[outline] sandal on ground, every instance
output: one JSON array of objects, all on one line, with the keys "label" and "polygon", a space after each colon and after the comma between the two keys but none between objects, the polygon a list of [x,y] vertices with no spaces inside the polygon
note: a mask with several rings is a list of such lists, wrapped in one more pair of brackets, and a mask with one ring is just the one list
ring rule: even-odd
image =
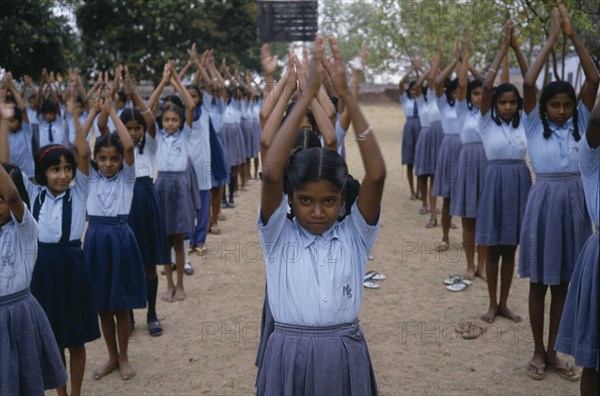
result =
[{"label": "sandal on ground", "polygon": [[194,251],[200,255],[201,256],[202,256],[206,255],[207,251],[207,250],[206,246],[198,246],[194,248]]},{"label": "sandal on ground", "polygon": [[565,362],[563,367],[559,367],[548,364],[548,367],[553,371],[557,373],[560,377],[569,381],[575,382],[581,380],[581,375],[574,367],[570,366]]},{"label": "sandal on ground", "polygon": [[455,223],[451,223],[450,226],[451,229],[458,229],[458,227]]},{"label": "sandal on ground", "polygon": [[526,375],[535,380],[540,380],[544,379],[545,375],[545,365],[540,366],[542,367],[537,366],[531,362],[529,362],[526,369]]},{"label": "sandal on ground", "polygon": [[420,208],[418,213],[422,215],[424,215],[430,212],[429,211],[427,208],[423,207]]},{"label": "sandal on ground", "polygon": [[457,274],[453,274],[455,275],[450,275],[445,279],[443,281],[444,284],[447,285],[451,285],[455,283],[459,282],[463,280],[462,276]]},{"label": "sandal on ground", "polygon": [[436,251],[438,252],[442,252],[447,251],[449,247],[449,243],[444,241],[443,241],[436,247]]},{"label": "sandal on ground", "polygon": [[417,196],[415,194],[411,194],[410,199],[412,201],[417,200]]},{"label": "sandal on ground", "polygon": [[225,221],[227,219],[226,216],[221,213],[219,213],[218,216],[218,220],[221,221]]},{"label": "sandal on ground", "polygon": [[430,219],[428,223],[426,224],[425,228],[429,228],[427,229],[433,228],[437,226],[437,219]]},{"label": "sandal on ground", "polygon": [[462,291],[472,284],[472,281],[464,279],[447,286],[446,289],[453,292],[457,292]]},{"label": "sandal on ground", "polygon": [[221,234],[221,230],[216,226],[214,226],[210,228],[209,231],[212,234],[217,235]]},{"label": "sandal on ground", "polygon": [[479,323],[473,322],[468,326],[467,330],[461,333],[462,338],[466,340],[472,340],[477,338],[486,332],[487,328],[482,326]]},{"label": "sandal on ground", "polygon": [[159,319],[155,319],[147,322],[148,329],[150,336],[155,337],[161,336],[163,332],[163,328],[161,324],[158,320]]},{"label": "sandal on ground", "polygon": [[190,262],[186,262],[184,265],[184,273],[187,275],[191,275],[195,272],[194,271],[193,267],[192,267]]},{"label": "sandal on ground", "polygon": [[376,271],[368,271],[364,276],[364,281],[371,280],[379,281],[387,279],[386,278],[386,276]]},{"label": "sandal on ground", "polygon": [[380,284],[379,286],[375,281],[371,280],[365,280],[363,284],[364,287],[367,288],[372,289],[376,289],[380,288]]}]

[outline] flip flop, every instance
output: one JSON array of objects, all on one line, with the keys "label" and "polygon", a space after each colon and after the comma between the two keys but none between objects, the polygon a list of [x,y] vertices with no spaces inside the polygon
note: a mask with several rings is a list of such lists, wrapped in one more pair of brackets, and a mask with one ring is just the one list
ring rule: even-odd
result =
[{"label": "flip flop", "polygon": [[477,323],[473,322],[469,327],[467,331],[466,331],[461,334],[463,339],[470,340],[475,339],[484,334],[488,327],[484,327]]},{"label": "flip flop", "polygon": [[457,323],[455,327],[455,331],[459,334],[461,334],[461,335],[469,331],[470,327],[476,322],[468,321],[463,321],[458,323]]},{"label": "flip flop", "polygon": [[368,271],[364,276],[364,280],[373,280],[378,281],[385,280],[386,278],[386,276],[376,271]]},{"label": "flip flop", "polygon": [[461,275],[456,274],[454,275],[450,275],[445,279],[443,281],[444,284],[447,285],[451,285],[458,282],[462,281],[463,279]]},{"label": "flip flop", "polygon": [[451,229],[458,229],[458,227],[455,223],[451,223],[450,226]]},{"label": "flip flop", "polygon": [[422,215],[424,215],[430,212],[429,211],[427,208],[423,207],[420,208],[418,213]]},{"label": "flip flop", "polygon": [[464,279],[453,284],[446,286],[447,290],[454,292],[457,292],[462,291],[472,284],[472,281],[471,281]]},{"label": "flip flop", "polygon": [[449,243],[444,241],[443,241],[436,247],[436,251],[438,252],[442,252],[447,251],[449,247]]},{"label": "flip flop", "polygon": [[548,364],[548,366],[551,370],[555,372],[562,378],[569,381],[575,382],[581,380],[581,374],[574,369],[574,367],[570,366],[565,362],[565,367],[558,367]]},{"label": "flip flop", "polygon": [[531,362],[529,362],[526,369],[526,375],[535,380],[540,380],[544,379],[545,375],[545,365],[539,367],[535,365]]},{"label": "flip flop", "polygon": [[429,228],[427,229],[433,228],[437,226],[437,219],[433,220],[434,219],[430,219],[428,223],[426,224],[425,228]]},{"label": "flip flop", "polygon": [[155,337],[162,335],[163,331],[163,329],[161,323],[157,320],[152,320],[147,323],[148,329],[150,336]]},{"label": "flip flop", "polygon": [[364,280],[363,286],[366,288],[372,289],[376,289],[380,288],[380,284],[379,286],[375,281],[370,280],[366,280],[365,282]]}]

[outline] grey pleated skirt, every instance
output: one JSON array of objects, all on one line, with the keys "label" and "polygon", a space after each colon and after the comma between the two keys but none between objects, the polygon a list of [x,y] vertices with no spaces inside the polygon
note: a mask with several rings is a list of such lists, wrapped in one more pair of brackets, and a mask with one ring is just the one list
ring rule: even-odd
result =
[{"label": "grey pleated skirt", "polygon": [[415,151],[416,145],[421,129],[420,121],[419,117],[407,117],[403,130],[402,141],[402,158],[401,156],[402,165],[413,165],[415,161]]},{"label": "grey pleated skirt", "polygon": [[434,175],[435,173],[439,150],[444,136],[441,122],[437,121],[432,123],[429,127],[422,128],[419,134],[415,149],[415,154],[414,171],[417,176]]},{"label": "grey pleated skirt", "polygon": [[459,170],[459,165],[458,160],[462,145],[459,134],[445,134],[440,147],[433,185],[433,195],[445,198],[452,198],[452,189],[458,178]]},{"label": "grey pleated skirt", "polygon": [[456,182],[453,185],[450,213],[454,216],[473,218],[477,217],[477,210],[479,202],[479,198],[482,188],[488,162],[482,142],[464,143],[458,157],[458,173]]},{"label": "grey pleated skirt", "polygon": [[200,208],[200,204],[199,191],[192,166],[188,163],[188,170],[181,172],[177,172],[159,171],[157,177],[155,185],[158,197],[159,204],[162,209],[165,216],[166,235],[186,234],[193,231],[194,227],[195,211]]}]

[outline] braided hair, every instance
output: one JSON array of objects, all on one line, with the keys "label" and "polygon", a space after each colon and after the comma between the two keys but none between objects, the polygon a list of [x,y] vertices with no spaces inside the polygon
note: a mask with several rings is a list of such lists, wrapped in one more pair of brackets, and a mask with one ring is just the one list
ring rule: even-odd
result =
[{"label": "braided hair", "polygon": [[[549,126],[547,114],[546,110],[548,101],[556,95],[564,93],[568,95],[575,105],[577,102],[575,91],[573,87],[570,83],[563,81],[555,81],[548,84],[543,90],[539,100],[539,112],[544,130],[543,136],[546,140],[550,137],[552,132]],[[579,141],[581,138],[579,131],[578,118],[578,114],[577,109],[575,109],[572,116],[574,129],[573,134],[575,141]]]},{"label": "braided hair", "polygon": [[144,146],[145,148],[147,126],[143,116],[138,109],[131,108],[123,111],[120,116],[120,119],[124,125],[131,121],[135,121],[140,124],[144,128],[144,132],[140,141],[138,145],[138,151],[140,155],[143,154]]},{"label": "braided hair", "polygon": [[509,92],[513,92],[517,98],[517,110],[515,114],[512,119],[511,124],[513,128],[517,128],[520,123],[520,114],[523,107],[523,100],[519,93],[517,89],[513,84],[507,83],[503,83],[495,88],[492,93],[491,116],[492,120],[498,125],[501,125],[501,121],[496,111],[497,99],[503,94]]},{"label": "braided hair", "polygon": [[466,97],[468,110],[472,110],[473,108],[472,98],[471,100],[472,93],[476,88],[484,86],[483,85],[483,79],[481,78],[477,78],[473,80],[468,82],[467,87],[467,95]]},{"label": "braided hair", "polygon": [[449,105],[452,107],[454,106],[456,101],[452,94],[454,90],[458,89],[458,78],[452,79],[454,80],[447,79],[444,83],[446,99]]},{"label": "braided hair", "polygon": [[410,92],[412,88],[413,88],[417,81],[413,80],[409,82],[408,87],[405,91],[408,98],[410,99],[414,99]]}]

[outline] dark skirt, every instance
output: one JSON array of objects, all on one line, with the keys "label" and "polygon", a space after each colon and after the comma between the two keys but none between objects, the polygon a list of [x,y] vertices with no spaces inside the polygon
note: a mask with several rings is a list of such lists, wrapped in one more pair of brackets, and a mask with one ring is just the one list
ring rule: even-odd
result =
[{"label": "dark skirt", "polygon": [[451,194],[454,185],[458,179],[459,167],[458,159],[462,146],[459,134],[445,134],[440,147],[433,185],[433,195],[445,198],[453,198]]},{"label": "dark skirt", "polygon": [[182,172],[171,172],[159,171],[158,173],[155,187],[157,192],[159,205],[165,215],[166,235],[184,234],[192,232],[194,228],[194,221],[198,204],[196,202],[200,202],[199,195],[199,190],[192,187],[198,183],[191,183],[193,176],[191,178],[188,171]]},{"label": "dark skirt", "polygon": [[169,263],[168,244],[164,214],[162,207],[159,205],[158,196],[151,177],[141,177],[136,179],[131,209],[129,217],[129,224],[133,232],[142,256],[144,265],[152,266]]},{"label": "dark skirt", "polygon": [[97,309],[103,311],[118,311],[146,307],[146,285],[145,274],[141,255],[134,235],[129,226],[127,216],[110,217],[94,216],[88,216],[89,225],[84,240],[84,255],[92,277],[94,295]]},{"label": "dark skirt", "polygon": [[243,132],[244,146],[244,159],[252,158],[252,145],[253,135],[254,131],[252,125],[252,120],[249,118],[241,118],[241,128]]},{"label": "dark skirt", "polygon": [[43,395],[45,389],[54,389],[65,385],[67,381],[67,374],[50,324],[42,308],[28,288],[13,294],[0,297],[0,334],[1,338],[0,359],[0,395]]},{"label": "dark skirt", "polygon": [[358,321],[351,323],[329,327],[310,327],[276,323],[274,332],[269,338],[262,365],[259,369],[257,385],[257,395],[345,395],[366,396],[379,394],[366,342]]},{"label": "dark skirt", "polygon": [[586,242],[577,261],[569,288],[562,315],[555,346],[555,350],[573,356],[576,365],[600,371],[600,356],[598,322],[598,308],[600,281],[600,253],[600,236],[597,230]]},{"label": "dark skirt", "polygon": [[432,123],[429,127],[425,127],[421,129],[415,148],[414,171],[417,176],[434,175],[435,173],[439,150],[444,136],[441,122],[437,121]]},{"label": "dark skirt", "polygon": [[51,244],[38,242],[38,255],[30,286],[31,292],[43,308],[51,325],[59,348],[76,347],[82,346],[86,343],[100,338],[97,311],[94,299],[92,279],[85,261],[80,241],[76,240],[65,244],[55,243]]},{"label": "dark skirt", "polygon": [[260,123],[258,118],[254,118],[252,121],[252,136],[251,157],[254,158],[258,158],[258,155],[260,151],[260,138],[261,132]]},{"label": "dark skirt", "polygon": [[216,132],[211,121],[209,124],[209,131],[211,155],[211,186],[216,187],[224,185],[228,182],[228,177],[230,166],[228,163],[223,144]]},{"label": "dark skirt", "polygon": [[222,124],[219,134],[224,146],[228,161],[230,166],[235,166],[245,162],[245,149],[242,130],[239,124],[233,123]]},{"label": "dark skirt", "polygon": [[401,156],[402,165],[413,165],[415,160],[415,151],[416,145],[419,135],[421,128],[420,123],[420,119],[417,117],[407,117],[403,130],[402,143],[402,158]]},{"label": "dark skirt", "polygon": [[537,174],[535,183],[530,191],[525,212],[520,240],[519,275],[523,278],[529,278],[532,283],[541,282],[546,285],[558,285],[563,281],[570,282],[576,262],[583,245],[592,233],[591,222],[585,206],[585,199],[580,174],[556,173],[553,174]]},{"label": "dark skirt", "polygon": [[482,142],[474,142],[463,145],[459,155],[458,162],[459,166],[457,179],[453,186],[452,197],[450,211],[453,216],[472,218],[476,217],[480,194],[485,176],[486,169],[488,162]]},{"label": "dark skirt", "polygon": [[273,332],[275,327],[275,321],[272,315],[270,308],[268,296],[268,291],[265,285],[265,294],[261,318],[261,336],[258,349],[255,363],[256,367],[260,369],[261,366],[264,359],[264,355],[267,347],[267,343],[270,336]]},{"label": "dark skirt", "polygon": [[532,184],[530,172],[523,160],[489,160],[481,193],[477,214],[476,243],[490,246],[501,245],[518,246],[528,194]]}]

